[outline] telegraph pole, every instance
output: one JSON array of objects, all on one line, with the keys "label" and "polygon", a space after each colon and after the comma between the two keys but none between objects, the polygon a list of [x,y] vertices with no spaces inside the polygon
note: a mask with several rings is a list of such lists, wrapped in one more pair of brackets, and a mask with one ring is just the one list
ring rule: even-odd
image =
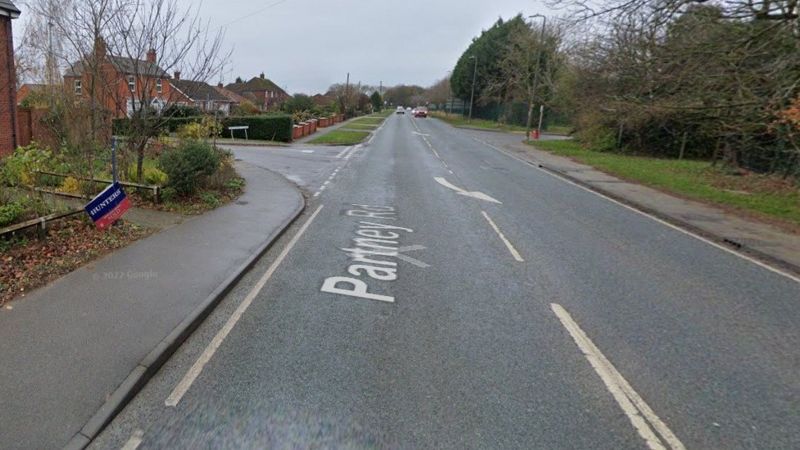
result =
[{"label": "telegraph pole", "polygon": [[347,74],[345,92],[344,100],[343,105],[344,103],[344,110],[343,112],[346,116],[347,112],[347,105],[349,94],[349,84],[350,76],[349,71]]}]

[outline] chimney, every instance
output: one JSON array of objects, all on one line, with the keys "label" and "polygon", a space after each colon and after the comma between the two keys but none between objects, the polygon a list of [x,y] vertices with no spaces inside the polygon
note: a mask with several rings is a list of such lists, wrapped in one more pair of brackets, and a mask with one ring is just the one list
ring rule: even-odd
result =
[{"label": "chimney", "polygon": [[222,89],[224,87],[222,82],[219,82],[217,86],[218,88]]},{"label": "chimney", "polygon": [[156,63],[157,56],[156,51],[156,50],[151,48],[147,53],[146,58],[147,62],[152,63]]},{"label": "chimney", "polygon": [[260,78],[263,79],[265,78],[265,74],[263,72],[260,74]]},{"label": "chimney", "polygon": [[107,51],[107,46],[105,40],[101,37],[97,37],[94,44],[94,51],[95,55],[98,60],[102,60],[105,58]]},{"label": "chimney", "polygon": [[181,72],[179,71],[175,71],[174,74],[174,79],[176,80],[180,80],[181,74]]}]

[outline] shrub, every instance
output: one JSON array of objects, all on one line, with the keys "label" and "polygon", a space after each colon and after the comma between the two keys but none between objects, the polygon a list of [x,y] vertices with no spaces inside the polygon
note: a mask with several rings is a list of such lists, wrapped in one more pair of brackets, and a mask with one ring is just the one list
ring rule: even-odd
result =
[{"label": "shrub", "polygon": [[221,124],[215,121],[213,117],[207,116],[201,119],[200,121],[183,125],[179,128],[177,133],[179,138],[184,139],[199,140],[208,138],[219,135],[222,129]]},{"label": "shrub", "polygon": [[252,139],[267,140],[287,142],[291,141],[292,137],[292,120],[291,116],[283,114],[272,114],[274,115],[235,117],[230,117],[223,119],[222,125],[226,131],[229,126],[248,126],[248,136]]},{"label": "shrub", "polygon": [[64,178],[64,180],[59,189],[61,192],[73,194],[78,194],[82,191],[81,187],[81,183],[76,178],[70,177]]},{"label": "shrub", "polygon": [[144,170],[144,180],[146,184],[152,185],[163,186],[168,183],[168,175],[161,170],[155,167],[151,167]]},{"label": "shrub", "polygon": [[13,154],[0,161],[0,184],[12,186],[24,185],[33,187],[35,179],[35,171],[40,170],[49,170],[54,162],[52,152],[39,148],[36,143],[31,143],[30,145],[17,148]]},{"label": "shrub", "polygon": [[176,194],[185,196],[194,194],[205,178],[214,174],[218,169],[220,162],[220,155],[211,145],[198,141],[186,141],[174,150],[164,152],[159,159],[159,164],[168,177],[168,186],[174,189]]},{"label": "shrub", "polygon": [[14,202],[2,205],[0,205],[0,227],[4,227],[14,223],[25,211],[24,206],[19,203]]}]

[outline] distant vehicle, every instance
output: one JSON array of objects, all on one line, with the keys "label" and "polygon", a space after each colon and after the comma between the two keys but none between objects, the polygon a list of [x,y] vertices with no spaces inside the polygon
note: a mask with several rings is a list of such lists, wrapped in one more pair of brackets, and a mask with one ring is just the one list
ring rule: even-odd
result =
[{"label": "distant vehicle", "polygon": [[423,107],[419,107],[414,110],[413,115],[414,117],[423,118],[427,118],[428,114],[428,112],[427,108]]},{"label": "distant vehicle", "polygon": [[402,106],[398,106],[396,110],[396,114],[405,114],[405,110]]},{"label": "distant vehicle", "polygon": [[406,110],[410,111],[412,108],[410,107],[406,107]]}]

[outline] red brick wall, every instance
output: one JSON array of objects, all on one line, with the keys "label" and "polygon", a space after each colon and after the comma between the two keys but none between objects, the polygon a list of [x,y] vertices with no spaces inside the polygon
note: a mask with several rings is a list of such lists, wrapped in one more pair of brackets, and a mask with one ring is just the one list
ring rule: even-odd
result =
[{"label": "red brick wall", "polygon": [[18,146],[24,146],[28,145],[33,141],[51,149],[57,149],[59,145],[58,137],[46,126],[42,123],[42,119],[47,115],[48,110],[42,109],[18,108],[17,112],[18,130],[19,128],[18,141]]},{"label": "red brick wall", "polygon": [[12,152],[17,144],[16,105],[16,82],[15,78],[11,19],[0,15],[0,157]]}]

